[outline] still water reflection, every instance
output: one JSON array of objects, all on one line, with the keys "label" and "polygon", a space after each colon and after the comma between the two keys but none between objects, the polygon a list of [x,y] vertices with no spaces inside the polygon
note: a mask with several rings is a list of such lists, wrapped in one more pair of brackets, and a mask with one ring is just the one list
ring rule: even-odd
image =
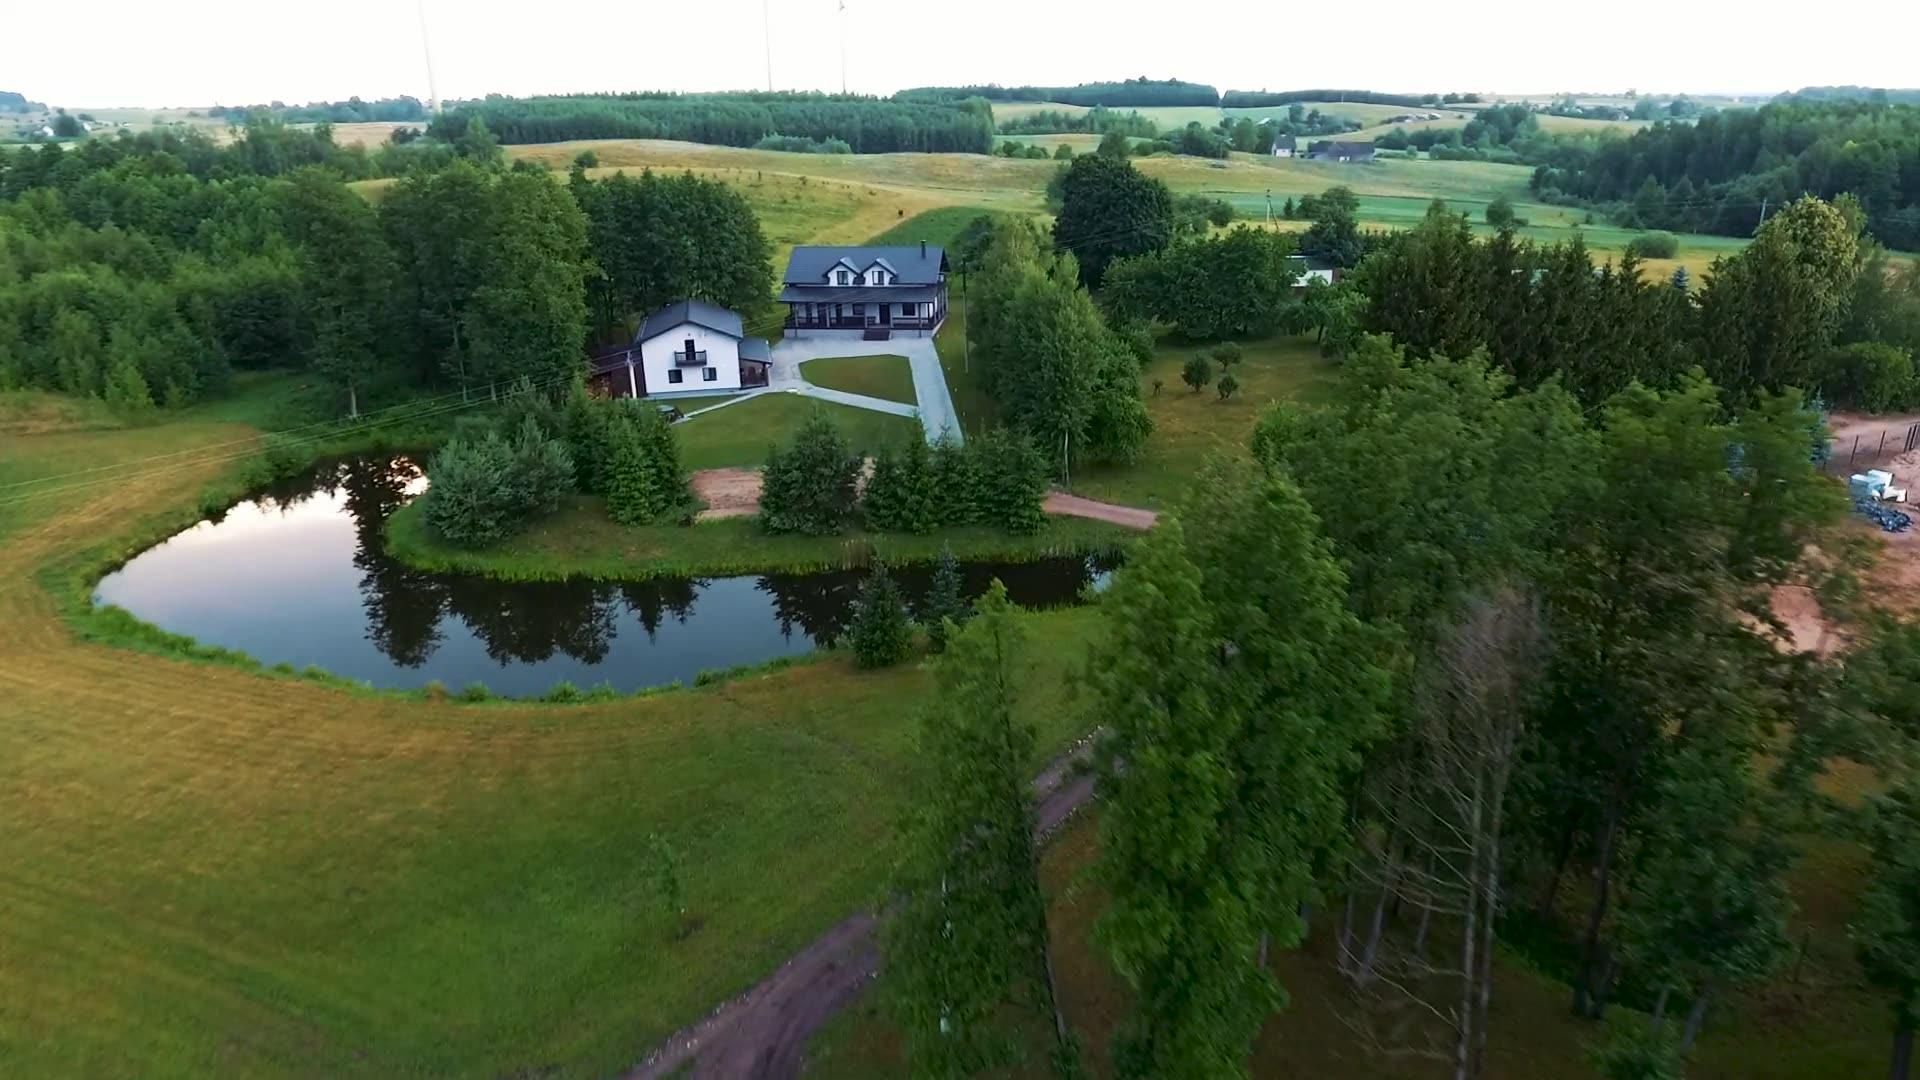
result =
[{"label": "still water reflection", "polygon": [[[504,582],[479,576],[417,571],[386,557],[381,543],[385,518],[426,486],[417,465],[404,457],[376,456],[330,463],[279,485],[144,552],[100,583],[94,597],[164,629],[250,654],[268,664],[312,665],[381,687],[415,688],[436,680],[454,689],[476,681],[511,697],[537,695],[564,679],[584,688],[604,681],[623,691],[693,679],[700,671],[804,653],[844,632],[862,576],[858,571],[639,581]],[[1071,557],[1016,564],[966,563],[967,588],[976,595],[998,576],[1015,602],[1035,609],[1074,603],[1083,587],[1103,581],[1109,567],[1102,560]],[[897,572],[911,604],[924,598],[928,569],[908,567]]]}]

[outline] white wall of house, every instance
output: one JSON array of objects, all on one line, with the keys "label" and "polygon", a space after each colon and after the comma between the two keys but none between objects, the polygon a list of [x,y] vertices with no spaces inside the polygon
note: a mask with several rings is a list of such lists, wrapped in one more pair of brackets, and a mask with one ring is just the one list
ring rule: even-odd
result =
[{"label": "white wall of house", "polygon": [[[740,389],[739,340],[691,323],[685,323],[671,330],[658,333],[642,342],[640,350],[646,392],[650,395]],[[705,352],[705,366],[682,366],[676,363],[674,353],[684,354],[688,338],[693,340],[695,352]],[[674,381],[676,370],[680,381]]]}]

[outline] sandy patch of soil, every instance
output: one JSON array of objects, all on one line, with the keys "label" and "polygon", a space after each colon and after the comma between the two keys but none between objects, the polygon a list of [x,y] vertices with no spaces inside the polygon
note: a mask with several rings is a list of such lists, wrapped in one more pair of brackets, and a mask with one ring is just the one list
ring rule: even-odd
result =
[{"label": "sandy patch of soil", "polygon": [[761,472],[754,469],[732,468],[696,470],[689,477],[694,494],[706,503],[706,508],[696,515],[697,522],[754,515],[758,513],[762,486]]}]

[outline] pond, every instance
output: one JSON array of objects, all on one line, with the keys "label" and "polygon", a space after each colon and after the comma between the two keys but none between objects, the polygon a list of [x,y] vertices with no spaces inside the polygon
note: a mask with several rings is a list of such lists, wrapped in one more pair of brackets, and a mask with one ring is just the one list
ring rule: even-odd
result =
[{"label": "pond", "polygon": [[[408,458],[380,455],[329,463],[290,479],[143,552],[100,582],[93,597],[163,629],[248,654],[270,666],[316,667],[381,688],[417,688],[436,681],[455,691],[476,681],[505,696],[538,696],[563,680],[583,689],[603,682],[623,692],[695,679],[700,672],[801,654],[832,642],[846,629],[864,571],[631,581],[506,582],[476,575],[424,572],[386,557],[382,541],[385,518],[427,486],[419,467]],[[1112,564],[1101,558],[1055,557],[1034,563],[963,563],[968,590],[976,596],[997,576],[1022,607],[1045,608],[1076,603],[1084,587],[1104,585]],[[912,565],[895,571],[912,606],[922,602],[931,569]]]}]

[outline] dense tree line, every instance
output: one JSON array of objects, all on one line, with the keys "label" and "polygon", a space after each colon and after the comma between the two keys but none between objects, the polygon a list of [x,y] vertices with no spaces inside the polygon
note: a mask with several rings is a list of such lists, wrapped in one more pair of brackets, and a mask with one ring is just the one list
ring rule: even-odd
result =
[{"label": "dense tree line", "polygon": [[1159,251],[1121,259],[1108,268],[1102,298],[1107,309],[1123,320],[1154,321],[1174,327],[1183,337],[1195,341],[1265,337],[1280,327],[1293,300],[1292,292],[1300,271],[1291,256],[1295,245],[1289,235],[1239,226],[1226,233],[1177,242]]},{"label": "dense tree line", "polygon": [[1842,101],[1783,101],[1756,109],[1719,111],[1690,123],[1659,123],[1628,138],[1563,145],[1536,169],[1531,185],[1538,194],[1618,206],[1635,226],[1749,236],[1761,219],[1763,204],[1776,208],[1806,193],[1829,199],[1848,193],[1860,201],[1875,237],[1892,248],[1920,249],[1920,107]]},{"label": "dense tree line", "polygon": [[415,97],[403,95],[395,98],[383,98],[367,101],[355,96],[343,101],[311,102],[296,107],[277,101],[267,104],[244,106],[213,106],[206,111],[210,117],[231,117],[238,121],[263,113],[286,123],[348,123],[426,121],[430,119],[430,114],[424,103]]},{"label": "dense tree line", "polygon": [[896,101],[953,102],[974,98],[992,101],[1053,102],[1087,107],[1212,106],[1220,103],[1220,92],[1212,86],[1173,79],[1153,80],[1141,77],[1134,80],[1077,84],[1073,86],[1023,86],[1005,87],[994,84],[953,87],[919,87],[902,90],[895,95]]},{"label": "dense tree line", "polygon": [[471,119],[479,119],[506,144],[613,138],[671,139],[730,146],[752,146],[773,135],[846,142],[856,153],[915,151],[986,153],[992,149],[994,133],[990,110],[981,105],[912,102],[858,96],[792,93],[635,95],[578,95],[519,99],[496,97],[461,104],[442,113],[427,130],[431,137],[450,138]]},{"label": "dense tree line", "polygon": [[1083,113],[1073,114],[1055,110],[1043,110],[999,122],[998,131],[1002,134],[1038,134],[1083,133],[1104,134],[1111,131],[1127,136],[1153,139],[1160,134],[1158,126],[1135,111],[1118,112],[1102,106],[1096,106]]},{"label": "dense tree line", "polygon": [[[1136,339],[1109,328],[1081,282],[1082,272],[1070,248],[1058,253],[1028,222],[999,223],[970,288],[972,352],[981,369],[983,386],[995,399],[1005,423],[1040,446],[1056,474],[1064,475],[1081,461],[1130,461],[1139,453],[1152,426],[1138,392],[1138,370],[1146,358]],[[1094,156],[1075,159],[1076,168]]]},{"label": "dense tree line", "polygon": [[1290,104],[1297,102],[1347,102],[1412,107],[1440,104],[1477,103],[1481,97],[1475,93],[1456,93],[1411,95],[1385,93],[1362,90],[1309,89],[1282,92],[1229,90],[1222,97],[1220,104],[1226,108],[1251,108]]}]

